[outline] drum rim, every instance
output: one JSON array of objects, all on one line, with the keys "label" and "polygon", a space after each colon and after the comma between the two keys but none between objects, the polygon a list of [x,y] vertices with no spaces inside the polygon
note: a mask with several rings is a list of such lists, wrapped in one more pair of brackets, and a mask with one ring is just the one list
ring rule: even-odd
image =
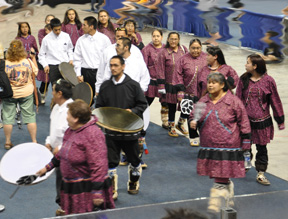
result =
[{"label": "drum rim", "polygon": [[[136,133],[140,131],[144,128],[144,121],[142,126],[140,126],[142,127],[134,130],[121,130],[114,127],[111,127],[104,124],[98,120],[96,123],[97,124],[102,127],[109,130],[118,132],[123,133]],[[103,108],[115,108],[123,110],[126,110],[121,108],[115,107],[100,107]],[[134,113],[133,112],[129,112],[129,113],[133,113],[133,114],[141,119],[139,116]],[[93,109],[96,110],[101,108],[95,108],[97,109]],[[93,115],[97,116],[94,114],[93,114]],[[143,122],[143,119],[142,120]]]},{"label": "drum rim", "polygon": [[140,128],[132,131],[132,130],[127,131],[118,129],[116,128],[109,127],[106,125],[98,121],[95,123],[102,127],[109,130],[118,132],[123,133],[136,133],[142,130],[143,128],[143,126]]}]

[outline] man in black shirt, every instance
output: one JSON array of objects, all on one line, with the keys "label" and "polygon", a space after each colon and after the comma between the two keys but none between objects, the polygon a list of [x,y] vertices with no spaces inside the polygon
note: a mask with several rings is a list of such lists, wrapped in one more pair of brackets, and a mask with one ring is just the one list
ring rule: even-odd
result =
[{"label": "man in black shirt", "polygon": [[[116,107],[125,109],[136,114],[142,118],[142,115],[147,106],[146,98],[138,82],[131,79],[128,75],[124,73],[125,66],[123,57],[117,55],[112,57],[110,61],[110,66],[112,75],[111,79],[102,83],[96,103],[96,108],[103,107]],[[118,133],[106,130],[106,142],[108,150],[109,174],[113,180],[113,198],[117,199],[118,195],[117,190],[117,182],[118,177],[116,167],[119,165],[121,148],[125,153],[130,164],[128,167],[129,178],[128,185],[128,194],[137,194],[139,190],[139,179],[142,172],[142,168],[140,163],[139,152],[138,139],[140,136],[141,132],[129,136],[116,132]]]}]

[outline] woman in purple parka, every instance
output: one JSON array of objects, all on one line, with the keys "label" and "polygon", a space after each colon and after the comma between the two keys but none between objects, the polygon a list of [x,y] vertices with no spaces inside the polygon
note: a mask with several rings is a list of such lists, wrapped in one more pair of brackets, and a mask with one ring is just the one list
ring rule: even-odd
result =
[{"label": "woman in purple parka", "polygon": [[253,54],[248,56],[246,65],[245,66],[247,72],[240,77],[240,81],[238,85],[236,94],[243,102],[247,111],[251,126],[252,131],[252,135],[251,139],[253,144],[256,144],[257,153],[256,154],[255,167],[258,172],[256,179],[259,184],[266,185],[270,185],[269,180],[264,175],[268,165],[268,159],[267,144],[273,139],[274,131],[272,120],[269,110],[271,105],[274,118],[277,123],[280,130],[285,129],[284,120],[284,113],[282,104],[278,93],[276,84],[273,78],[267,74],[267,71],[265,61],[259,55]]},{"label": "woman in purple parka", "polygon": [[[143,57],[149,71],[150,77],[150,83],[148,89],[145,93],[146,98],[149,105],[150,106],[156,97],[162,98],[161,97],[161,96],[158,92],[158,82],[157,84],[158,72],[156,66],[158,56],[161,51],[165,46],[162,42],[163,37],[163,33],[161,29],[156,29],[152,31],[152,42],[145,46],[141,51],[143,55]],[[168,108],[167,104],[163,103],[161,103],[161,113],[162,127],[167,128],[168,128]]]},{"label": "woman in purple parka", "polygon": [[143,43],[142,38],[139,32],[136,32],[136,21],[132,20],[133,19],[129,19],[124,22],[123,27],[126,28],[128,36],[128,37],[131,41],[132,44],[136,46],[141,50],[144,48],[144,44]]},{"label": "woman in purple parka", "polygon": [[[168,135],[172,137],[177,137],[179,136],[176,131],[175,126],[175,117],[177,106],[177,87],[173,85],[175,81],[173,81],[175,77],[172,75],[176,74],[176,64],[180,57],[187,53],[188,51],[186,47],[180,44],[180,37],[179,33],[175,32],[170,32],[168,35],[166,44],[164,49],[162,49],[158,56],[156,67],[158,74],[157,82],[158,84],[158,92],[162,95],[161,102],[166,102],[168,105]],[[184,134],[188,134],[188,130],[182,130]]]},{"label": "woman in purple parka", "polygon": [[[250,140],[251,132],[249,120],[244,106],[240,99],[234,95],[229,89],[228,83],[224,76],[220,73],[211,73],[207,78],[207,87],[208,93],[199,100],[190,116],[190,127],[194,129],[198,128],[200,135],[200,143],[201,147],[198,154],[197,165],[197,174],[204,175],[214,179],[214,184],[210,191],[210,197],[208,210],[214,212],[220,212],[221,200],[223,197],[227,204],[233,205],[234,188],[233,183],[229,178],[238,178],[245,177],[245,172],[243,151],[251,148]],[[205,109],[201,110],[201,113],[197,112],[200,104],[205,105]]]},{"label": "woman in purple parka", "polygon": [[120,26],[117,24],[115,24],[111,22],[110,17],[108,11],[101,9],[98,14],[98,22],[97,31],[98,31],[106,35],[110,40],[112,44],[116,43],[115,33],[115,29]]},{"label": "woman in purple parka", "polygon": [[89,107],[83,100],[76,100],[68,105],[67,119],[69,127],[66,131],[63,138],[63,144],[61,148],[51,161],[51,162],[36,173],[41,176],[55,167],[60,166],[62,177],[60,201],[60,205],[66,214],[72,214],[90,212],[96,209],[108,209],[115,208],[114,202],[112,198],[112,193],[111,180],[108,175],[108,163],[107,148],[104,135],[96,124],[97,118],[94,116],[91,117],[91,112]]},{"label": "woman in purple parka", "polygon": [[[175,79],[173,79],[173,85],[177,85],[179,90],[177,94],[179,103],[180,106],[182,99],[185,95],[193,99],[194,103],[198,100],[197,89],[197,76],[200,70],[207,65],[207,59],[206,61],[207,54],[202,51],[202,44],[200,40],[196,38],[191,40],[189,44],[189,53],[187,53],[180,58],[179,59],[176,65],[176,74],[173,75]],[[185,120],[189,117],[189,113],[185,114],[182,111],[176,127],[181,133],[185,132],[184,124]],[[190,132],[190,146],[199,146],[199,140],[196,136],[192,136]]]},{"label": "woman in purple parka", "polygon": [[233,89],[237,86],[239,79],[239,77],[236,71],[230,66],[226,64],[225,58],[223,53],[221,49],[217,46],[212,46],[214,47],[207,47],[207,66],[203,67],[201,71],[198,74],[198,79],[197,77],[198,83],[197,87],[198,91],[198,97],[200,98],[206,94],[207,90],[207,77],[210,73],[219,72],[224,75],[224,76],[227,80],[231,88]]},{"label": "woman in purple parka", "polygon": [[79,37],[83,35],[82,24],[79,18],[78,14],[75,10],[71,8],[66,11],[64,17],[64,21],[63,21],[61,30],[69,34],[70,37],[74,48]]}]

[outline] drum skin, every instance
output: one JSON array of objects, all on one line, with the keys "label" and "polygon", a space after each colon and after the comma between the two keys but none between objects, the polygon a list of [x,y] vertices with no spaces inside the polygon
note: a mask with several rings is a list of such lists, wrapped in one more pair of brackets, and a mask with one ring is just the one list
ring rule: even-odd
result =
[{"label": "drum skin", "polygon": [[[7,182],[17,185],[16,181],[20,178],[26,175],[33,175],[51,161],[53,154],[43,145],[30,142],[32,143],[26,143],[20,144],[15,146],[5,153],[1,160],[0,167],[0,173],[2,178]],[[45,176],[39,177],[31,184],[35,184],[45,180],[54,172],[52,171],[47,172]]]},{"label": "drum skin", "polygon": [[70,64],[65,62],[61,62],[63,63],[59,64],[59,67],[58,67],[61,74],[64,79],[69,82],[74,86],[77,86],[75,85],[79,84],[76,73],[75,73],[73,65]]},{"label": "drum skin", "polygon": [[92,114],[96,116],[98,120],[97,124],[100,126],[110,130],[122,133],[134,133],[138,132],[142,130],[144,126],[143,120],[138,116],[135,114],[124,109],[113,107],[103,107],[93,110]]},{"label": "drum skin", "polygon": [[72,89],[72,100],[81,99],[85,102],[90,106],[91,106],[93,97],[93,92],[91,87],[87,82],[83,82],[78,84]]}]

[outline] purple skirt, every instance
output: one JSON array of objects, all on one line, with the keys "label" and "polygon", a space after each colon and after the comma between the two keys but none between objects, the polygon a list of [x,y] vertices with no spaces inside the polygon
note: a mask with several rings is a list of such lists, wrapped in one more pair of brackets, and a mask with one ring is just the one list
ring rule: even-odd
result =
[{"label": "purple skirt", "polygon": [[166,102],[169,103],[173,104],[177,104],[178,100],[177,99],[177,94],[167,93],[166,94]]},{"label": "purple skirt", "polygon": [[[92,189],[92,184],[90,181],[86,182],[85,181],[70,183],[65,182],[62,180],[61,188],[60,203],[61,207],[65,212],[66,216],[68,214],[73,214],[89,212],[93,211],[94,207],[93,202],[93,194],[91,193]],[[103,206],[103,210],[107,209],[111,209],[115,208],[115,206],[113,198],[112,186],[109,186],[111,187],[101,190],[103,191],[104,201]]]},{"label": "purple skirt", "polygon": [[200,175],[204,175],[208,176],[212,178],[240,178],[245,177],[245,172],[243,152],[239,150],[235,151],[222,150],[204,149],[201,148],[198,153],[197,166],[197,173]]},{"label": "purple skirt", "polygon": [[37,77],[36,77],[38,81],[40,81],[46,83],[47,82],[48,84],[49,80],[49,74],[45,74],[44,70],[39,70],[38,73]]},{"label": "purple skirt", "polygon": [[160,97],[160,94],[158,92],[158,87],[150,84],[148,87],[148,89],[145,93],[145,96],[147,96],[151,98],[156,97]]},{"label": "purple skirt", "polygon": [[267,127],[264,129],[252,129],[251,132],[251,140],[253,144],[267,145],[269,142],[270,144],[270,140],[273,140],[274,134],[274,129],[273,125],[268,127]]}]

